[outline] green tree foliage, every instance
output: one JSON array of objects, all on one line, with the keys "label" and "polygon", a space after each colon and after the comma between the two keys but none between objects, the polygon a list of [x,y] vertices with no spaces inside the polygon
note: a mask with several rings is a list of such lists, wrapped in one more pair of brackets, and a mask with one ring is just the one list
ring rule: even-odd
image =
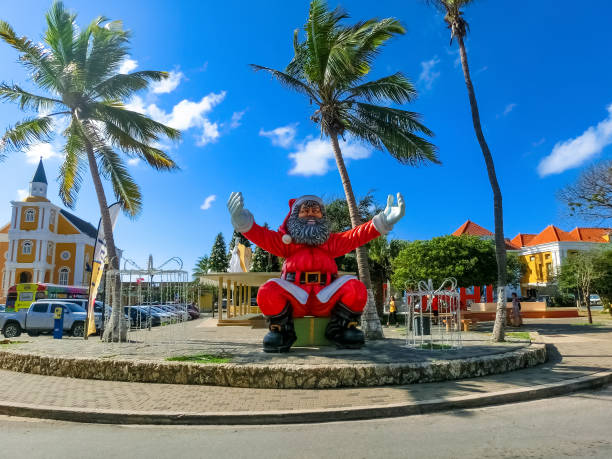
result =
[{"label": "green tree foliage", "polygon": [[[250,270],[254,272],[279,272],[281,269],[281,264],[280,260],[277,256],[273,255],[259,247],[256,247],[253,256],[251,268]],[[268,224],[264,223],[263,227],[268,228]]]},{"label": "green tree foliage", "polygon": [[[469,235],[460,236],[444,236],[422,241],[416,241],[409,243],[404,243],[405,246],[393,260],[392,265],[394,272],[391,278],[394,286],[398,289],[404,289],[406,284],[412,284],[421,280],[433,279],[434,285],[439,285],[446,277],[455,277],[460,287],[495,284],[497,279],[495,246],[492,241]],[[518,282],[524,269],[517,256],[508,257],[507,270],[513,285]]]},{"label": "green tree foliage", "polygon": [[612,299],[612,249],[608,248],[604,250],[594,250],[586,252],[570,253],[563,261],[557,276],[558,285],[560,289],[573,292],[577,297],[582,306],[587,308],[588,313],[589,323],[592,323],[592,316],[590,308],[590,294],[597,293],[602,299],[605,305],[609,306]]},{"label": "green tree foliage", "polygon": [[196,278],[202,275],[207,273],[210,266],[209,257],[207,256],[204,256],[200,257],[196,260],[196,264],[193,270],[193,276]]},{"label": "green tree foliage", "polygon": [[212,247],[211,253],[209,259],[209,265],[210,269],[214,272],[227,272],[229,266],[229,262],[227,258],[227,253],[226,244],[222,233],[219,233],[216,237],[215,241]]}]

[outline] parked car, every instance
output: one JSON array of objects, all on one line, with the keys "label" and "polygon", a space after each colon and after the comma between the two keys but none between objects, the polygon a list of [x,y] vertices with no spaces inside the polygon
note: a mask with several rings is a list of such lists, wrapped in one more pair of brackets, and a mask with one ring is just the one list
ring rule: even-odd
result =
[{"label": "parked car", "polygon": [[[49,299],[45,301],[60,303],[69,303],[74,304],[80,306],[86,313],[87,309],[88,300],[84,299]],[[102,328],[102,310],[103,306],[101,302],[95,302],[100,304],[98,308],[97,305],[94,305],[94,321],[96,329],[99,330]]]},{"label": "parked car", "polygon": [[64,310],[64,318],[63,327],[64,331],[70,332],[73,336],[83,336],[86,316],[85,310],[76,304],[65,302],[45,300],[39,300],[32,303],[29,308],[20,310],[16,312],[0,314],[0,329],[6,338],[11,338],[19,336],[23,331],[27,331],[31,335],[36,335],[42,332],[48,332],[53,330],[54,326],[54,315],[55,309],[59,304]]},{"label": "parked car", "polygon": [[200,317],[200,312],[196,305],[188,305],[187,310],[192,320]]},{"label": "parked car", "polygon": [[162,304],[157,307],[171,314],[175,320],[179,320],[184,321],[190,320],[190,316],[183,306],[177,305],[168,305]]},{"label": "parked car", "polygon": [[602,305],[602,301],[599,295],[595,294],[591,294],[589,299],[591,307],[592,306],[598,306]]},{"label": "parked car", "polygon": [[168,318],[157,311],[152,307],[139,305],[135,305],[131,306],[125,306],[124,309],[125,313],[129,316],[132,327],[145,328],[149,326],[157,326],[166,321]]}]

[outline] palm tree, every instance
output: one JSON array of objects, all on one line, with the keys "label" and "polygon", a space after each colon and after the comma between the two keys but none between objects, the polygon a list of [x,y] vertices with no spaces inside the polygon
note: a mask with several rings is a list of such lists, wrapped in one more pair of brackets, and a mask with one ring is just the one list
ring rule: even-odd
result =
[{"label": "palm tree", "polygon": [[506,245],[503,228],[503,215],[502,196],[496,174],[492,156],[483,134],[480,119],[478,107],[473,84],[471,80],[464,40],[470,27],[464,18],[462,9],[475,0],[426,0],[446,14],[444,19],[451,31],[451,44],[455,37],[459,45],[460,56],[472,114],[472,119],[476,136],[481,148],[493,194],[494,210],[495,241],[498,277],[497,286],[497,309],[493,335],[493,341],[503,341],[506,309],[506,286],[507,282],[506,259]]},{"label": "palm tree", "polygon": [[209,257],[207,256],[201,256],[203,257],[199,257],[196,261],[196,264],[193,270],[193,277],[197,279],[202,275],[206,274],[208,272],[209,266]]},{"label": "palm tree", "polygon": [[[110,181],[115,195],[127,216],[134,217],[141,211],[142,199],[139,188],[129,173],[117,149],[129,157],[140,158],[156,169],[170,170],[178,168],[173,160],[155,145],[161,136],[174,140],[180,138],[180,132],[155,121],[143,115],[126,109],[122,102],[135,92],[146,88],[150,82],[159,81],[167,77],[166,72],[142,71],[129,74],[118,74],[119,66],[128,54],[129,32],[123,30],[119,21],[112,22],[103,17],[96,18],[82,31],[76,25],[76,15],[69,13],[61,2],[55,2],[46,15],[47,27],[44,37],[44,44],[37,44],[25,37],[18,36],[9,24],[0,20],[0,38],[19,52],[19,60],[27,69],[32,83],[43,91],[44,95],[32,94],[16,84],[0,83],[0,100],[17,103],[21,109],[35,112],[35,114],[9,128],[0,140],[0,151],[21,150],[33,143],[50,141],[54,126],[68,125],[62,133],[66,141],[63,148],[64,160],[59,176],[61,200],[69,207],[73,207],[87,166],[90,172],[99,203],[110,268],[119,270],[119,261],[113,235],[110,216],[101,176]],[[122,338],[119,296],[114,294],[111,324],[105,331],[104,338],[115,341]]]},{"label": "palm tree", "polygon": [[[416,113],[386,106],[389,102],[399,104],[412,101],[416,96],[415,88],[403,74],[397,73],[372,81],[364,82],[364,77],[369,73],[372,62],[386,41],[395,35],[405,33],[404,29],[396,19],[390,18],[380,20],[372,19],[348,26],[340,23],[349,16],[339,9],[331,11],[323,0],[313,0],[310,5],[309,17],[303,28],[306,37],[301,42],[299,29],[294,32],[294,57],[283,72],[254,64],[254,69],[267,71],[283,85],[305,96],[316,108],[310,119],[320,126],[321,135],[330,139],[334,155],[348,204],[352,226],[357,227],[361,223],[357,205],[340,147],[339,138],[349,135],[378,149],[387,151],[402,164],[416,165],[425,162],[437,162],[436,149],[432,144],[417,134],[431,136],[432,132],[419,121],[420,116]],[[366,247],[357,250],[358,269],[360,278],[368,288],[368,300],[362,321],[364,332],[368,339],[382,338],[382,330],[373,300]]]}]

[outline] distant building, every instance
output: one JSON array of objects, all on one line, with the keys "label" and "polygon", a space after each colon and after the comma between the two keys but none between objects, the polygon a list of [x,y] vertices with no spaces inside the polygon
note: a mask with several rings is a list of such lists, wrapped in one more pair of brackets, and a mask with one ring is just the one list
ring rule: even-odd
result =
[{"label": "distant building", "polygon": [[[569,254],[587,251],[597,247],[603,247],[611,242],[612,228],[587,228],[577,227],[568,233],[550,224],[538,234],[528,234],[520,233],[511,240],[506,239],[506,250],[516,252],[527,267],[527,271],[520,282],[520,295],[526,297],[536,297],[540,295],[551,295],[557,292],[554,277],[564,260]],[[494,234],[482,227],[468,220],[452,234],[456,236],[467,234],[493,239]]]},{"label": "distant building", "polygon": [[29,196],[22,201],[11,201],[12,210],[10,222],[0,228],[0,303],[5,302],[7,291],[9,287],[18,283],[37,282],[84,286],[89,284],[88,276],[98,230],[91,224],[51,203],[47,198],[47,179],[41,158],[29,188]]}]

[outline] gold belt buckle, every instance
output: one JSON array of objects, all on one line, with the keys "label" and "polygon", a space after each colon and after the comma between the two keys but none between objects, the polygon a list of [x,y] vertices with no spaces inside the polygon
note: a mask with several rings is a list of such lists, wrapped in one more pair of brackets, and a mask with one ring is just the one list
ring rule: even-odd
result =
[{"label": "gold belt buckle", "polygon": [[[305,277],[305,284],[316,284],[320,283],[320,277],[321,273],[319,272],[306,272],[304,273]],[[312,275],[312,276],[316,276],[316,280],[312,281],[308,278]]]}]

